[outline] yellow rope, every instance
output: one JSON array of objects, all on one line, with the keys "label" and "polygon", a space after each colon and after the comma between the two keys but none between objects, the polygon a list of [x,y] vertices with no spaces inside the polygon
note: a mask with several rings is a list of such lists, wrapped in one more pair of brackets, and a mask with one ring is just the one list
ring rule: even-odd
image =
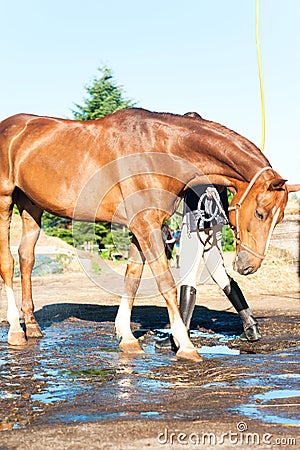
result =
[{"label": "yellow rope", "polygon": [[262,134],[261,151],[264,152],[265,140],[265,112],[264,91],[263,81],[262,70],[261,55],[260,51],[259,34],[259,0],[256,0],[256,47],[258,62],[259,77],[260,85],[261,106],[262,120]]}]

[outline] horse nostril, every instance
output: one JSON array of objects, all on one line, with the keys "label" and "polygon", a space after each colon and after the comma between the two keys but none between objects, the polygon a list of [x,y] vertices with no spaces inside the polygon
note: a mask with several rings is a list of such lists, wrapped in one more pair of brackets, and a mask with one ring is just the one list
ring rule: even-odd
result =
[{"label": "horse nostril", "polygon": [[248,266],[244,268],[243,267],[242,273],[243,275],[247,275],[253,273],[254,269],[255,268],[251,265]]}]

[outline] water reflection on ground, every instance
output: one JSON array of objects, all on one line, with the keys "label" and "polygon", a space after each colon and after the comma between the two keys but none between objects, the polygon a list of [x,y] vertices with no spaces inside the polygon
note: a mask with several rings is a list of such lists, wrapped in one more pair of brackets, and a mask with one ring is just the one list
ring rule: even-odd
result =
[{"label": "water reflection on ground", "polygon": [[[1,377],[0,394],[1,403],[0,410],[1,423],[9,428],[26,427],[31,423],[43,421],[86,422],[134,417],[152,419],[184,417],[200,418],[203,410],[203,402],[197,401],[207,394],[214,396],[220,391],[225,400],[218,413],[225,415],[233,411],[244,416],[271,423],[293,424],[300,420],[293,405],[299,404],[299,353],[293,348],[271,354],[241,354],[238,348],[229,348],[228,342],[236,336],[210,332],[205,335],[206,344],[197,350],[204,356],[204,362],[196,364],[177,360],[173,352],[157,352],[154,346],[156,330],[145,331],[142,337],[145,355],[131,357],[119,352],[112,321],[97,322],[69,317],[62,320],[45,321],[42,325],[44,336],[41,340],[32,340],[22,349],[11,348],[6,343],[8,327],[5,323],[0,325],[0,373]],[[236,405],[226,401],[226,392],[239,392],[243,394],[244,402]],[[204,338],[205,332],[194,330],[190,336],[198,342]],[[188,389],[192,390],[193,394],[188,402]],[[157,333],[166,331],[158,328]]]}]

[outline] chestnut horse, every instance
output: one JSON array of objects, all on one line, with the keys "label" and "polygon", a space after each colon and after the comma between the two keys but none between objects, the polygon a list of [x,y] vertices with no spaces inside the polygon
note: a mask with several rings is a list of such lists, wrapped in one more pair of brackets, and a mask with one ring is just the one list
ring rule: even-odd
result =
[{"label": "chestnut horse", "polygon": [[121,339],[120,347],[123,351],[140,352],[141,348],[130,329],[130,319],[133,302],[141,277],[145,260],[148,262],[161,293],[166,300],[172,333],[178,345],[178,356],[196,360],[200,358],[190,339],[179,313],[176,288],[163,249],[161,234],[162,224],[175,210],[187,187],[208,181],[233,188],[235,193],[229,218],[238,233],[236,268],[242,274],[254,273],[259,267],[265,255],[273,228],[283,217],[288,195],[288,188],[284,181],[271,167],[268,161],[258,148],[242,136],[214,122],[135,108],[120,111],[95,121],[76,121],[20,114],[0,122],[0,272],[5,285],[8,303],[7,319],[10,325],[8,341],[12,345],[22,345],[27,341],[21,327],[13,291],[13,260],[9,246],[9,233],[12,207],[14,203],[18,206],[22,219],[22,235],[19,251],[22,286],[22,308],[27,338],[42,336],[35,318],[32,298],[31,275],[34,259],[34,248],[39,235],[43,209],[61,217],[85,221],[108,221],[126,225],[134,233],[125,278],[125,291],[116,320],[116,330]]}]

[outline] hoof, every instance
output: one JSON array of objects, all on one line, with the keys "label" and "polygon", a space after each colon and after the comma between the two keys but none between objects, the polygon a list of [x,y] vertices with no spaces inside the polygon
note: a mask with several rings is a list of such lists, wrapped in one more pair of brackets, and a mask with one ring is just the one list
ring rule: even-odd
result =
[{"label": "hoof", "polygon": [[119,345],[120,349],[124,352],[126,353],[143,354],[144,352],[144,351],[139,342],[136,338],[135,340],[125,341],[122,340]]},{"label": "hoof", "polygon": [[23,346],[27,344],[27,341],[25,337],[25,333],[21,330],[19,331],[9,331],[8,336],[8,344],[12,346]]},{"label": "hoof", "polygon": [[203,359],[195,349],[193,350],[180,350],[180,348],[176,354],[176,357],[182,359],[186,359],[192,361],[199,362],[203,361]]},{"label": "hoof", "polygon": [[43,337],[43,333],[42,333],[38,324],[37,323],[35,324],[26,324],[26,337],[29,338],[39,338]]}]

